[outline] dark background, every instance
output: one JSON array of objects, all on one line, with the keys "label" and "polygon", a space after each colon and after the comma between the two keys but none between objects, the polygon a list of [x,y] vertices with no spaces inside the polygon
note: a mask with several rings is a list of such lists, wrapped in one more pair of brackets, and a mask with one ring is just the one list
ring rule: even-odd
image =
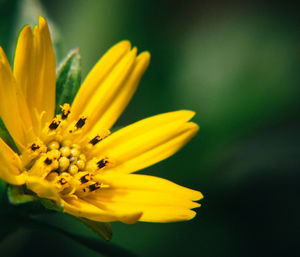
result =
[{"label": "dark background", "polygon": [[[143,172],[169,179],[179,184],[201,191],[205,197],[195,219],[187,222],[168,224],[139,223],[134,225],[113,224],[114,234],[112,242],[123,247],[140,256],[201,256],[206,257],[299,256],[300,214],[299,200],[300,165],[299,150],[300,142],[299,93],[300,29],[299,6],[293,2],[269,1],[218,1],[114,0],[80,0],[44,1],[42,3],[47,18],[52,20],[59,32],[57,39],[57,60],[61,59],[70,48],[79,47],[81,52],[84,77],[101,56],[110,46],[123,39],[128,39],[141,50],[149,50],[152,56],[151,65],[146,73],[134,98],[116,125],[123,126],[154,114],[181,109],[191,109],[197,112],[194,121],[200,125],[200,132],[183,150],[167,160],[147,169]],[[21,229],[7,237],[0,244],[0,256],[98,256],[100,255],[59,234],[29,229]],[[24,24],[30,23],[32,18],[37,22],[37,0],[9,1],[1,0],[0,5],[0,43],[12,58],[18,32]],[[90,232],[65,215],[51,215],[50,220],[79,233],[94,236]]]}]

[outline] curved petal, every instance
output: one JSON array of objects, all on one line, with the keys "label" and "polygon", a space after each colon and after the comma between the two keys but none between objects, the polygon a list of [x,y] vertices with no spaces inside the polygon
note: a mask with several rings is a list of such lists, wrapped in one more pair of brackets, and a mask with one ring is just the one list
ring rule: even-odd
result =
[{"label": "curved petal", "polygon": [[199,200],[203,197],[201,193],[178,185],[170,181],[160,178],[151,176],[131,174],[130,175],[122,174],[117,174],[105,173],[107,174],[98,175],[97,179],[106,186],[98,190],[93,194],[88,195],[85,199],[95,205],[102,205],[113,211],[117,212],[125,209],[128,211],[139,211],[144,212],[139,221],[160,222],[172,222],[185,220],[189,220],[195,216],[195,212],[189,209],[195,208],[201,206],[193,201]]},{"label": "curved petal", "polygon": [[190,111],[178,111],[159,115],[148,118],[133,124],[114,133],[97,145],[94,153],[92,154],[110,158],[114,164],[108,171],[113,172],[130,173],[142,169],[169,157],[176,152],[194,136],[198,130],[198,125],[191,122],[186,122],[195,114]]},{"label": "curved petal", "polygon": [[80,199],[69,199],[67,200],[63,200],[64,210],[66,212],[70,214],[75,216],[82,217],[97,221],[103,222],[120,221],[127,224],[131,224],[136,223],[139,219],[141,217],[142,213],[138,211],[136,212],[132,212],[128,211],[125,209],[121,212],[115,212],[97,207],[96,206],[85,201]]},{"label": "curved petal", "polygon": [[122,41],[117,44],[110,49],[105,54],[98,62],[90,72],[84,81],[79,90],[76,96],[72,105],[72,112],[69,117],[76,117],[76,118],[80,116],[83,109],[88,103],[95,92],[99,86],[117,64],[124,56],[126,54],[130,51],[131,46],[130,42],[126,41]]},{"label": "curved petal", "polygon": [[26,176],[26,184],[27,188],[36,193],[39,197],[53,200],[58,204],[60,204],[61,200],[57,190],[54,184],[47,181],[46,180],[36,176]]},{"label": "curved petal", "polygon": [[49,121],[54,117],[55,103],[56,75],[54,70],[56,69],[54,52],[52,45],[48,26],[46,20],[39,16],[39,26],[35,26],[32,31],[30,26],[25,26],[21,32],[18,41],[15,55],[14,66],[14,74],[18,83],[24,94],[27,103],[31,112],[31,117],[36,128],[37,121],[36,110],[39,114],[45,110],[44,121]]},{"label": "curved petal", "polygon": [[88,75],[80,89],[72,105],[70,120],[78,119],[81,115],[87,117],[87,122],[85,126],[85,131],[91,133],[95,134],[104,129],[110,129],[127,105],[133,95],[142,76],[149,64],[150,59],[150,55],[147,51],[142,53],[137,57],[137,48],[130,50],[131,46],[128,41],[122,41],[110,49],[99,61]]},{"label": "curved petal", "polygon": [[0,178],[9,183],[10,184],[17,185],[21,185],[25,183],[24,175],[20,173],[20,171],[21,161],[18,155],[0,138]]},{"label": "curved petal", "polygon": [[13,138],[19,149],[24,149],[25,139],[24,128],[21,115],[19,110],[19,105],[21,104],[20,97],[18,97],[19,91],[18,93],[17,85],[12,73],[9,63],[5,54],[2,48],[0,46],[0,79],[1,83],[0,90],[0,115],[5,124],[5,125]]},{"label": "curved petal", "polygon": [[[104,129],[110,129],[122,113],[127,106],[129,102],[134,94],[140,81],[142,76],[146,70],[149,64],[150,60],[150,55],[148,52],[144,52],[137,56],[135,61],[134,66],[126,79],[123,84],[116,92],[112,98],[107,102],[107,106],[103,110],[99,116],[99,114],[94,116],[94,120],[90,121],[91,127],[90,131],[87,135],[92,137],[96,135]],[[97,99],[96,105],[99,106],[103,104],[103,100],[102,102]]]}]

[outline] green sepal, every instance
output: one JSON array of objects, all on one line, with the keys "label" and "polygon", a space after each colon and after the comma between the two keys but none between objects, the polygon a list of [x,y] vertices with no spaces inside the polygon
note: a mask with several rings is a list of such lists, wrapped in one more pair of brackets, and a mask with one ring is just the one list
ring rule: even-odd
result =
[{"label": "green sepal", "polygon": [[112,228],[110,224],[111,223],[103,222],[98,222],[83,218],[78,218],[82,223],[88,227],[98,235],[100,236],[107,241],[111,240],[112,236]]},{"label": "green sepal", "polygon": [[18,149],[12,137],[6,127],[2,119],[0,117],[0,136],[6,143],[7,144],[16,152],[19,153]]},{"label": "green sepal", "polygon": [[56,204],[56,203],[51,200],[46,199],[42,198],[39,198],[39,200],[46,209],[53,211],[59,212],[63,212],[64,209],[63,206],[60,206]]},{"label": "green sepal", "polygon": [[6,200],[6,183],[0,179],[0,204]]},{"label": "green sepal", "polygon": [[35,193],[25,189],[23,186],[8,186],[7,189],[7,193],[8,199],[10,204],[15,205],[21,205],[23,206],[18,206],[21,212],[29,214],[41,214],[50,213],[54,211],[56,212],[60,212],[64,211],[62,206],[58,206],[56,203],[51,200],[40,198]]},{"label": "green sepal", "polygon": [[74,98],[80,86],[81,80],[81,58],[78,49],[72,49],[65,58],[60,64],[57,70],[56,93],[56,113],[60,113],[60,105],[67,103],[72,104]]},{"label": "green sepal", "polygon": [[32,201],[37,200],[37,196],[36,198],[34,195],[30,195],[25,193],[23,187],[17,186],[8,186],[7,192],[9,201],[12,204],[17,205],[27,203]]}]

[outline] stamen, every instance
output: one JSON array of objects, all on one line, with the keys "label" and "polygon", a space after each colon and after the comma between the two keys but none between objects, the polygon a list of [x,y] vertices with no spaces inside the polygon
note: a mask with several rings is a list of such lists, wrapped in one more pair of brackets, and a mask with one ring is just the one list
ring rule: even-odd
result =
[{"label": "stamen", "polygon": [[59,181],[60,184],[63,185],[67,183],[66,179],[65,178],[61,178]]},{"label": "stamen", "polygon": [[80,178],[81,183],[83,184],[89,182],[89,180],[87,178],[88,174],[83,176]]},{"label": "stamen", "polygon": [[31,150],[34,151],[38,150],[40,147],[40,146],[34,143],[31,145]]},{"label": "stamen", "polygon": [[51,130],[53,130],[57,129],[57,128],[61,122],[61,120],[57,118],[54,118],[49,126],[50,131]]},{"label": "stamen", "polygon": [[97,181],[96,183],[91,185],[88,187],[90,191],[91,192],[96,190],[100,188],[101,186]]},{"label": "stamen", "polygon": [[48,152],[47,155],[50,159],[55,160],[56,160],[61,156],[61,152],[58,150],[52,150]]},{"label": "stamen", "polygon": [[76,175],[74,174],[78,173],[78,167],[77,166],[72,164],[71,166],[70,164],[68,171],[71,173],[69,174]]},{"label": "stamen", "polygon": [[44,162],[46,165],[50,165],[52,162],[52,160],[47,157]]},{"label": "stamen", "polygon": [[101,133],[103,134],[97,135],[93,138],[93,139],[89,141],[90,144],[95,145],[106,137],[110,134],[110,131],[109,130],[105,130]]},{"label": "stamen", "polygon": [[71,152],[71,156],[75,157],[79,157],[80,153],[79,149],[75,148],[72,148],[70,152]]},{"label": "stamen", "polygon": [[76,124],[75,125],[75,126],[77,129],[82,128],[85,124],[85,122],[87,118],[80,118]]},{"label": "stamen", "polygon": [[98,135],[92,139],[89,143],[93,144],[91,145],[96,145],[97,143],[101,141],[100,135],[99,137]]},{"label": "stamen", "polygon": [[70,147],[66,146],[60,148],[60,153],[61,151],[62,156],[67,157],[69,157],[71,155],[71,151]]},{"label": "stamen", "polygon": [[101,159],[101,160],[97,162],[97,165],[99,169],[103,168],[104,167],[108,164],[108,160],[106,159]]},{"label": "stamen", "polygon": [[48,152],[47,151],[47,147],[41,140],[37,138],[34,142],[30,143],[27,147],[23,152],[21,156],[22,163],[25,168],[26,166],[26,169],[32,168],[30,167],[34,164],[33,162],[40,154]]},{"label": "stamen", "polygon": [[59,165],[60,167],[59,166],[60,171],[64,171],[67,170],[70,164],[70,160],[66,157],[64,156],[60,158],[59,161]]},{"label": "stamen", "polygon": [[65,104],[62,106],[60,105],[61,110],[62,114],[61,117],[63,120],[67,119],[67,118],[71,111],[71,108],[69,104]]},{"label": "stamen", "polygon": [[69,174],[65,172],[64,172],[60,175],[60,179],[59,177],[58,183],[61,183],[59,184],[64,185],[70,182],[71,182],[72,178],[73,177]]},{"label": "stamen", "polygon": [[48,148],[52,150],[56,150],[60,148],[60,144],[56,141],[53,141],[48,144]]},{"label": "stamen", "polygon": [[79,169],[82,170],[85,168],[85,164],[84,160],[79,159],[79,160],[76,161],[76,164]]}]

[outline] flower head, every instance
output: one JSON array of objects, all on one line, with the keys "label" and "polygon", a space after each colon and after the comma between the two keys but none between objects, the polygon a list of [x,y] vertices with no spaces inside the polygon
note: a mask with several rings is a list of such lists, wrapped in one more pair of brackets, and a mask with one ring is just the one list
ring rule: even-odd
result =
[{"label": "flower head", "polygon": [[32,29],[27,25],[21,32],[17,44],[13,72],[4,53],[0,48],[0,115],[17,147],[18,153],[14,151],[0,138],[0,178],[14,186],[22,186],[37,197],[47,199],[62,207],[64,211],[75,216],[103,222],[118,221],[133,223],[137,221],[166,222],[192,219],[196,213],[190,209],[200,206],[195,200],[202,198],[201,193],[175,184],[167,180],[152,176],[132,174],[134,172],[158,162],[172,155],[196,134],[198,127],[195,123],[188,121],[194,116],[193,112],[184,110],[157,115],[140,121],[111,134],[110,129],[123,111],[134,93],[140,80],[150,61],[150,54],[144,51],[137,56],[137,48],[131,48],[129,41],[123,41],[112,47],[95,66],[84,81],[73,102],[60,105],[61,112],[55,116],[56,69],[54,53],[47,24],[44,18],[39,17],[39,25]]}]

